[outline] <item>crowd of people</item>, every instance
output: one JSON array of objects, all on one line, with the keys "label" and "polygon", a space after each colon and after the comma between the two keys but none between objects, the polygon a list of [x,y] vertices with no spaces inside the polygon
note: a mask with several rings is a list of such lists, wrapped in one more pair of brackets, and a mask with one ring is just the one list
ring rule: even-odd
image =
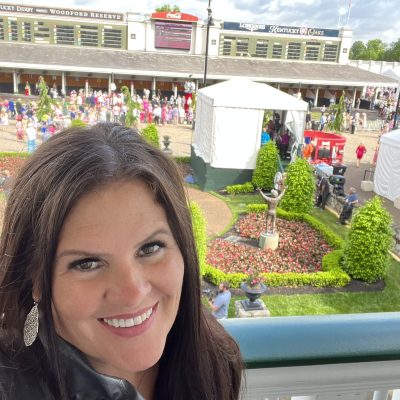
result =
[{"label": "crowd of people", "polygon": [[[16,119],[16,140],[22,142],[26,140],[28,144],[28,151],[35,151],[38,135],[43,142],[62,129],[69,127],[74,120],[78,119],[89,125],[93,125],[99,122],[118,122],[124,124],[128,111],[128,105],[123,93],[98,91],[92,91],[85,93],[85,89],[72,90],[69,96],[58,96],[56,89],[51,88],[49,96],[52,100],[51,105],[51,112],[41,117],[40,122],[37,116],[40,100],[16,99],[0,99],[0,126],[4,131],[9,124],[9,119]],[[149,90],[144,89],[143,95],[136,94],[132,96],[134,107],[132,112],[135,120],[141,123],[154,123],[158,125],[175,124],[191,124],[193,120],[192,95],[162,96],[161,92],[151,95]]]}]

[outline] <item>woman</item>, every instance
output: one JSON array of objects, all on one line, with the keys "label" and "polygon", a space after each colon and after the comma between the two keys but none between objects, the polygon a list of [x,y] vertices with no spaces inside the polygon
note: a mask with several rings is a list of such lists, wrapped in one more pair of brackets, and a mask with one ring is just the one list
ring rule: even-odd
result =
[{"label": "woman", "polygon": [[367,151],[366,147],[365,147],[363,142],[361,142],[356,149],[356,159],[357,157],[356,166],[358,167],[360,166],[360,162]]},{"label": "woman", "polygon": [[0,258],[1,289],[0,293],[1,325],[0,394],[7,399],[127,399],[147,399],[237,399],[239,395],[242,363],[237,345],[201,305],[200,294],[199,269],[189,212],[181,178],[174,163],[160,151],[145,142],[136,131],[113,124],[100,124],[87,128],[73,128],[53,136],[31,156],[16,178],[5,212]]}]

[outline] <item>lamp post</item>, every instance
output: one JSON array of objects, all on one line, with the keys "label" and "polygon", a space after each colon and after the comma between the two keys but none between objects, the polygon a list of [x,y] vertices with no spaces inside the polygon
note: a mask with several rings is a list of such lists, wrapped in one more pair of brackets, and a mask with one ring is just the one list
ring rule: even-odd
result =
[{"label": "lamp post", "polygon": [[210,27],[212,20],[212,11],[210,6],[211,2],[211,0],[208,1],[208,6],[207,10],[208,14],[207,21],[206,40],[205,58],[204,75],[203,84],[205,87],[206,83],[207,75],[208,59],[209,39],[209,35]]}]

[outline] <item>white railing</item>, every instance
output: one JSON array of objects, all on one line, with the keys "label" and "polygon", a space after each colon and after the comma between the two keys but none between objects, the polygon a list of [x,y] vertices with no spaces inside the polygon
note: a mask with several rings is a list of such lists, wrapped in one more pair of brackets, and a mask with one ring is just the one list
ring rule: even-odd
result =
[{"label": "white railing", "polygon": [[242,400],[359,400],[400,400],[400,313],[386,313],[354,314],[317,316],[232,319],[221,321],[225,328],[235,339],[239,345],[247,368],[245,373],[246,387],[242,395]]}]

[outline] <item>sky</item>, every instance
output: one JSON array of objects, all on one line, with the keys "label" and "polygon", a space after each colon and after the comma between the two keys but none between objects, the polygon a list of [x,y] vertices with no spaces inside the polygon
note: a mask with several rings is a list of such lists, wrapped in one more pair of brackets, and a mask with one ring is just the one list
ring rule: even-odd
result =
[{"label": "sky", "polygon": [[[347,24],[353,29],[353,41],[360,40],[365,42],[371,39],[379,38],[387,44],[397,41],[400,37],[399,23],[400,19],[400,8],[397,0],[241,0],[211,0],[211,6],[213,18],[233,22],[251,22],[270,25],[284,25],[308,27],[334,29]],[[7,3],[23,5],[47,6],[69,8],[78,8],[102,11],[125,12],[130,11],[148,14],[154,11],[156,7],[166,3],[179,6],[181,11],[197,16],[201,19],[205,19],[207,15],[208,0],[158,0],[138,0],[130,2],[123,0],[71,0],[63,3],[52,0],[22,0],[18,1],[0,0],[1,4]]]}]

